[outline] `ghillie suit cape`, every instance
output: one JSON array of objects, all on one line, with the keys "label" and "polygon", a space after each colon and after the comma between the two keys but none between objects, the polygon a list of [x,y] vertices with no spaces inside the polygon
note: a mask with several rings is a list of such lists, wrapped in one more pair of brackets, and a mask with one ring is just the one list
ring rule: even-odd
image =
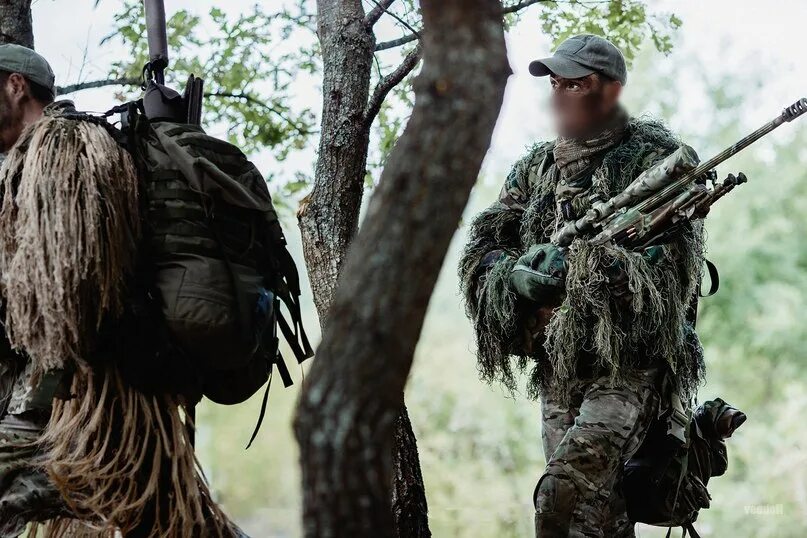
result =
[{"label": "ghillie suit cape", "polygon": [[[169,395],[144,395],[122,381],[113,356],[97,352],[102,324],[122,314],[125,286],[135,262],[139,230],[138,179],[131,159],[103,125],[78,118],[67,103],[47,108],[44,118],[28,127],[7,157],[0,172],[0,288],[6,308],[5,326],[11,343],[32,361],[34,372],[66,371],[64,386],[54,400],[51,418],[38,444],[41,465],[59,491],[71,513],[81,520],[82,534],[93,528],[95,535],[135,534],[145,536],[233,536],[231,525],[211,498],[190,443],[183,403]],[[68,521],[53,521],[46,525],[46,535],[76,535],[76,525]]]},{"label": "ghillie suit cape", "polygon": [[[534,316],[537,306],[518,297],[509,285],[509,275],[517,259],[533,244],[546,243],[563,220],[562,210],[579,217],[590,207],[592,199],[606,200],[624,189],[634,178],[680,146],[678,140],[660,123],[643,119],[630,119],[618,144],[604,151],[601,160],[589,159],[596,168],[581,188],[570,190],[556,163],[555,143],[538,144],[515,165],[507,179],[499,200],[475,218],[471,226],[470,239],[460,262],[460,278],[469,316],[474,322],[481,376],[488,381],[500,381],[513,391],[518,370],[531,369],[529,389],[534,398],[540,391],[563,402],[576,380],[608,374],[618,384],[632,369],[665,361],[671,369],[683,396],[693,395],[703,370],[702,350],[693,329],[685,319],[702,272],[702,229],[698,223],[652,254],[636,253],[611,245],[593,247],[579,238],[569,247],[565,297],[545,325],[538,323],[538,334],[526,334],[536,323]],[[620,305],[608,290],[608,269],[616,264],[626,272],[632,296],[629,306]],[[566,198],[567,208],[558,203],[561,192]]]}]

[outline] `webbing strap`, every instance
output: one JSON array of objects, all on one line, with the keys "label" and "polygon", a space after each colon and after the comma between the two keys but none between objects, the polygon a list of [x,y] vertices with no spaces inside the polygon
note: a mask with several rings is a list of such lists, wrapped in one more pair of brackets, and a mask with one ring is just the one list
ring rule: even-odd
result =
[{"label": "webbing strap", "polygon": [[150,200],[175,201],[183,201],[195,203],[201,206],[201,198],[199,194],[187,189],[168,188],[155,186],[150,186],[148,190],[148,196]]},{"label": "webbing strap", "polygon": [[149,209],[149,218],[157,220],[179,220],[202,221],[207,218],[206,217],[204,210],[200,208],[180,207],[174,207],[158,206]]},{"label": "webbing strap", "polygon": [[201,134],[190,134],[176,138],[175,141],[180,147],[187,148],[187,146],[193,146],[202,148],[213,152],[217,154],[221,154],[237,156],[244,156],[243,152],[235,146],[226,142],[218,140],[209,136]]},{"label": "webbing strap", "polygon": [[688,523],[684,525],[683,526],[684,532],[682,538],[685,538],[687,532],[688,532],[691,538],[701,538],[699,534],[696,531],[692,523]]},{"label": "webbing strap", "polygon": [[[265,389],[259,414],[255,427],[248,443],[246,449],[250,448],[257,436],[263,423],[268,405],[268,399],[274,370],[270,370],[269,378]],[[273,364],[277,369],[285,388],[292,386],[293,382],[290,373],[280,352],[278,351]]]},{"label": "webbing strap", "polygon": [[699,293],[700,297],[710,297],[714,295],[719,289],[720,283],[719,277],[719,273],[715,264],[709,260],[704,258],[704,261],[709,275],[710,283],[710,287],[709,291],[705,294]]},{"label": "webbing strap", "polygon": [[668,426],[667,433],[677,439],[683,445],[687,445],[687,440],[686,429],[689,424],[689,416],[683,407],[680,396],[677,391],[672,391],[670,400],[671,408],[671,413],[668,422]]},{"label": "webbing strap", "polygon": [[[682,484],[685,476],[687,472],[689,451],[687,446],[683,456],[681,459],[681,470],[679,474],[678,482],[676,488],[675,494],[672,505],[671,513],[674,513],[677,507],[677,503],[679,498],[680,490]],[[686,536],[686,527],[684,527],[683,535]]]},{"label": "webbing strap", "polygon": [[284,243],[278,243],[277,255],[280,271],[285,280],[287,288],[277,290],[280,297],[288,309],[291,316],[292,326],[287,323],[282,314],[278,313],[278,322],[284,336],[289,343],[299,363],[303,362],[314,354],[304,329],[302,322],[301,309],[299,299],[301,293],[299,277],[294,261],[286,249]]},{"label": "webbing strap", "polygon": [[179,170],[158,168],[150,171],[148,175],[149,177],[149,182],[154,182],[177,181],[184,182],[185,178]]},{"label": "webbing strap", "polygon": [[269,392],[271,385],[273,374],[271,370],[269,376],[269,377],[263,397],[261,407],[259,414],[258,420],[248,443],[245,449],[249,449],[257,436],[265,416],[266,410],[267,409]]},{"label": "webbing strap", "polygon": [[[277,316],[278,325],[284,337],[299,363],[303,362],[308,358],[314,355],[306,336],[304,330],[300,330],[301,325],[294,321],[294,330],[289,324],[281,312],[278,309]],[[294,318],[294,312],[291,317]]]}]

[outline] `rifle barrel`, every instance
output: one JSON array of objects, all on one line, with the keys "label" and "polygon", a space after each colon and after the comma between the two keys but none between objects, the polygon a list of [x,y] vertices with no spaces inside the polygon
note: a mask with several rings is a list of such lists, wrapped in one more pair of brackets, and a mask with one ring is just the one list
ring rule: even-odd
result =
[{"label": "rifle barrel", "polygon": [[163,0],[144,0],[144,5],[151,67],[154,72],[156,82],[164,84],[164,71],[167,67],[169,63],[167,34],[165,8]]},{"label": "rifle barrel", "polygon": [[786,122],[790,122],[807,112],[807,98],[803,98],[784,110],[777,118],[769,122],[722,152],[700,165],[657,193],[647,198],[636,206],[637,211],[645,211],[655,204],[668,201],[680,189],[748,147]]}]

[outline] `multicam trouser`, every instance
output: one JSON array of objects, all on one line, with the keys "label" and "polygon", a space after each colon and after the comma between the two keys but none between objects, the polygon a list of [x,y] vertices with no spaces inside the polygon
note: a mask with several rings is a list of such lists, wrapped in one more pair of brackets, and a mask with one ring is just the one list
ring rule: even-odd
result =
[{"label": "multicam trouser", "polygon": [[61,498],[43,470],[36,465],[37,451],[35,444],[49,417],[52,400],[62,376],[62,372],[53,372],[34,378],[30,362],[19,371],[14,365],[0,361],[0,445],[0,538],[19,537],[28,522],[35,520],[40,521],[66,514]]},{"label": "multicam trouser", "polygon": [[572,396],[570,405],[563,406],[551,399],[542,398],[543,447],[548,463],[535,491],[536,521],[536,536],[540,538],[613,538],[634,537],[634,524],[628,519],[621,489],[622,466],[639,448],[650,425],[658,413],[660,403],[659,390],[661,369],[637,371],[625,386],[614,387],[606,377],[580,383]]}]

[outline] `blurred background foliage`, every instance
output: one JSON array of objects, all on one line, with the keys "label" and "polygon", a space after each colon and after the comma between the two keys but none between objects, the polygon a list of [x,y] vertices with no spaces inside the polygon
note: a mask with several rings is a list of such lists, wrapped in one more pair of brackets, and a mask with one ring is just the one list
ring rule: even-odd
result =
[{"label": "blurred background foliage", "polygon": [[[709,256],[721,270],[722,289],[716,296],[702,300],[698,327],[707,351],[708,382],[701,390],[702,399],[720,396],[747,412],[750,420],[730,439],[730,471],[712,483],[713,508],[703,513],[697,527],[704,537],[802,538],[807,533],[807,431],[800,419],[807,404],[807,371],[803,366],[807,335],[804,321],[807,307],[807,127],[802,125],[764,141],[722,168],[721,174],[743,170],[751,179],[715,208],[708,219]],[[459,228],[430,307],[406,397],[418,439],[435,537],[526,537],[532,535],[532,489],[543,467],[538,404],[477,381],[471,328],[462,311],[455,270],[459,251],[468,229]],[[259,162],[280,202],[291,210],[309,185],[317,133],[319,69],[310,0],[238,9],[229,3],[203,0],[196,7],[174,11],[170,22],[173,66],[168,82],[180,88],[190,71],[204,76],[210,96],[205,124],[213,134],[230,137]],[[650,3],[628,0],[546,2],[524,14],[507,18],[512,28],[556,41],[581,30],[604,34],[619,42],[633,59],[627,103],[631,113],[649,113],[665,120],[705,158],[724,148],[776,112],[757,114],[774,69],[760,61],[752,69],[727,72],[702,63],[699,56],[674,53],[661,62],[661,53],[669,53],[681,21],[675,14],[647,10]],[[245,405],[229,408],[206,404],[200,409],[199,452],[216,496],[253,537],[300,537],[300,498],[296,447],[289,427],[302,370],[293,389],[272,388],[268,416],[252,449],[243,451],[260,408],[260,394]],[[103,47],[125,52],[104,65],[101,75],[136,80],[147,55],[139,0],[120,1]],[[388,101],[375,124],[368,176],[371,188],[411,109],[410,78]],[[518,130],[532,134],[516,147],[499,144],[491,156],[466,212],[466,220],[494,199],[511,162],[538,137],[549,136],[546,121]],[[419,28],[415,1],[397,1],[393,17],[384,17],[378,27],[379,41],[395,39]],[[532,121],[541,105],[538,92],[515,83],[509,90],[505,108],[523,110],[524,122]],[[377,53],[374,81],[399,63],[408,46]],[[115,97],[123,100],[137,94],[136,86],[116,87],[117,96],[94,93],[85,108],[95,110]],[[286,211],[288,236],[301,261],[295,222]],[[663,529],[640,528],[638,536],[664,536]],[[304,312],[313,333],[317,328],[313,307]],[[513,68],[523,69],[525,52]],[[50,38],[39,34],[38,47]],[[54,0],[56,6],[67,6],[67,0]]]}]

